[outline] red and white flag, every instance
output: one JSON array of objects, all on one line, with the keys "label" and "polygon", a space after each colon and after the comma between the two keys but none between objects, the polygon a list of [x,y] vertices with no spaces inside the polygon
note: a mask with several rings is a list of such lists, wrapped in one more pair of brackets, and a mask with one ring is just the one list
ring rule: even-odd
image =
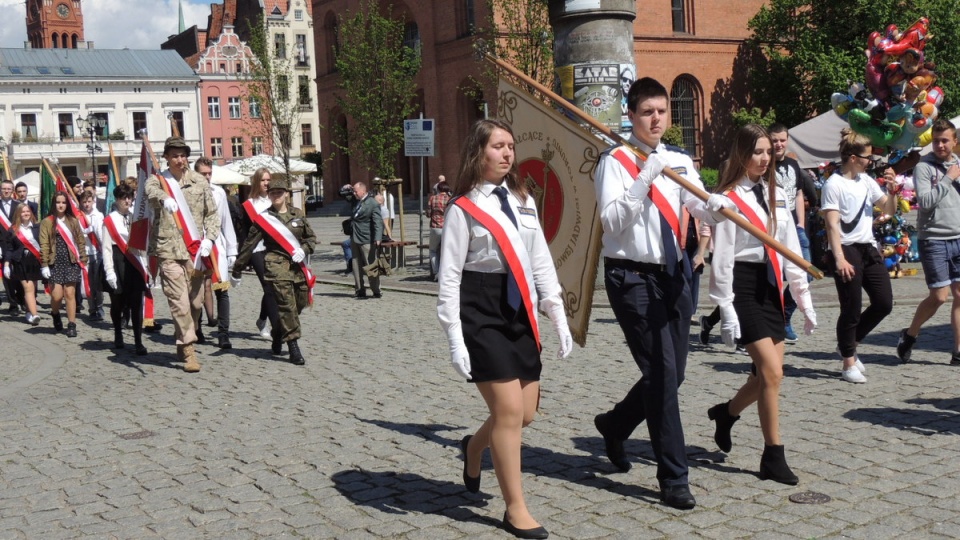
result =
[{"label": "red and white flag", "polygon": [[142,146],[140,160],[137,166],[138,182],[130,230],[130,246],[143,251],[147,249],[150,221],[153,215],[147,200],[145,189],[146,183],[149,178],[157,173],[152,156],[152,151],[145,136],[142,141]]}]

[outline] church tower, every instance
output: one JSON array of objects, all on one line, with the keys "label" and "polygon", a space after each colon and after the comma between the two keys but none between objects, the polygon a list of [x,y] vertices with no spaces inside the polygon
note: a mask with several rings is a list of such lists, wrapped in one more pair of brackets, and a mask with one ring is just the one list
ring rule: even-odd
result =
[{"label": "church tower", "polygon": [[81,5],[81,0],[26,0],[27,10],[26,20],[28,40],[33,48],[78,48],[79,44],[85,41]]}]

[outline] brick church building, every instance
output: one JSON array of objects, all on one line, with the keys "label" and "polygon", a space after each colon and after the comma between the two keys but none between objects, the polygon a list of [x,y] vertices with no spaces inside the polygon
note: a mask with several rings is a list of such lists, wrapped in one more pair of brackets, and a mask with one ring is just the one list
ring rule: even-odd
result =
[{"label": "brick church building", "polygon": [[[727,151],[731,113],[748,102],[746,78],[749,62],[742,44],[749,35],[747,23],[762,7],[764,0],[725,2],[705,0],[653,0],[637,3],[637,17],[633,24],[636,77],[656,77],[671,93],[672,120],[683,128],[685,146],[699,164],[714,168]],[[480,0],[391,0],[393,15],[404,19],[408,44],[420,46],[422,60],[416,99],[425,118],[436,119],[436,157],[426,159],[427,186],[434,184],[437,175],[456,175],[462,136],[472,122],[483,116],[484,104],[493,117],[497,97],[466,91],[482,70],[473,53],[476,30],[489,25],[488,3]],[[328,135],[323,142],[323,156],[333,153],[331,141],[336,126],[345,127],[349,121],[335,106],[337,75],[334,64],[338,15],[356,10],[359,0],[313,0],[318,92],[322,122]],[[344,183],[371,179],[364,167],[338,152],[324,167],[325,194],[331,195]],[[418,159],[399,156],[398,176],[404,179],[404,193],[418,195]]]}]

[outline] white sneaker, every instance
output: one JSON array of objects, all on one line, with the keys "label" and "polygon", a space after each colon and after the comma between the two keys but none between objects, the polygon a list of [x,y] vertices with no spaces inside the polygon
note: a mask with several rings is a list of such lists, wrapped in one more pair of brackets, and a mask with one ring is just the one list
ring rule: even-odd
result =
[{"label": "white sneaker", "polygon": [[32,325],[32,326],[36,326],[39,324],[39,320],[40,320],[39,316],[28,313],[26,315],[26,322]]},{"label": "white sneaker", "polygon": [[855,363],[854,365],[861,374],[865,374],[866,370],[864,365],[860,360],[858,356],[859,355],[855,355]]},{"label": "white sneaker", "polygon": [[267,326],[267,321],[263,319],[257,319],[256,323],[256,327],[258,328],[260,336],[266,338],[271,338],[271,330]]},{"label": "white sneaker", "polygon": [[849,368],[842,371],[841,376],[843,380],[848,382],[855,383],[864,383],[868,381],[861,372],[855,365]]}]

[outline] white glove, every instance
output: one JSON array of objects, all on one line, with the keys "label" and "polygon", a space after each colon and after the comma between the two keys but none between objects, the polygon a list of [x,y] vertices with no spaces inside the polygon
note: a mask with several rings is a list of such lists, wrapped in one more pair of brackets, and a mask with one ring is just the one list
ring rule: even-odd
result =
[{"label": "white glove", "polygon": [[235,277],[231,275],[229,279],[230,283],[232,287],[238,287],[241,283],[241,278],[239,277]]},{"label": "white glove", "polygon": [[179,207],[176,201],[171,197],[167,197],[163,202],[163,206],[167,211],[171,213],[175,213],[178,211]]},{"label": "white glove", "polygon": [[106,280],[108,284],[112,289],[116,290],[118,287],[118,281],[117,276],[115,272],[112,271],[106,274]]},{"label": "white glove", "polygon": [[7,279],[11,279],[11,270],[9,265],[4,265],[3,272],[3,277]]},{"label": "white glove", "polygon": [[84,234],[88,234],[92,233],[94,229],[92,226],[88,226],[88,227],[82,229],[82,231]]},{"label": "white glove", "polygon": [[558,336],[560,343],[560,348],[558,352],[557,358],[562,359],[567,358],[573,350],[573,342],[572,338],[563,306],[558,304],[552,307],[548,315]]},{"label": "white glove", "polygon": [[735,345],[735,341],[739,334],[739,323],[738,318],[734,309],[731,305],[725,308],[721,308],[721,336],[724,344],[731,347]]},{"label": "white glove", "polygon": [[470,374],[471,368],[470,357],[465,345],[462,342],[451,347],[451,362],[456,372],[467,380],[472,379]]},{"label": "white glove", "polygon": [[812,335],[817,327],[818,326],[815,312],[813,308],[809,308],[803,311],[805,317],[804,330],[804,335]]},{"label": "white glove", "polygon": [[41,270],[41,274],[44,279],[50,279],[51,275],[51,273],[49,267],[42,267]]},{"label": "white glove", "polygon": [[205,257],[209,256],[211,252],[213,246],[213,242],[209,239],[205,238],[201,242],[199,249],[200,256]]},{"label": "white glove", "polygon": [[303,261],[305,257],[305,251],[301,248],[296,248],[293,252],[291,256],[293,263],[299,263]]},{"label": "white glove", "polygon": [[232,270],[233,267],[237,257],[235,256],[228,256],[227,259],[227,264],[228,268]]},{"label": "white glove", "polygon": [[711,194],[706,201],[707,208],[715,222],[719,222],[724,220],[727,218],[720,211],[725,208],[736,211],[736,205],[729,197],[719,194]]},{"label": "white glove", "polygon": [[648,188],[657,177],[659,177],[663,170],[667,165],[665,158],[659,154],[654,153],[649,155],[641,171],[633,185],[630,187],[630,191],[636,196],[639,196],[639,190]]}]

